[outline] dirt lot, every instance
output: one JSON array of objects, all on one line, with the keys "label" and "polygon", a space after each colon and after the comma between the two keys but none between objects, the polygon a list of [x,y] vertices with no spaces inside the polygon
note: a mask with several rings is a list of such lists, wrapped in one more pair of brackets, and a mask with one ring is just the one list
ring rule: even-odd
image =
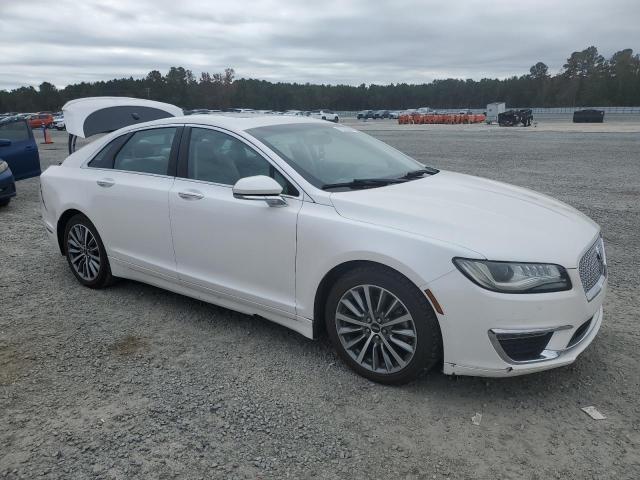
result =
[{"label": "dirt lot", "polygon": [[[397,126],[393,121],[350,122],[430,165],[506,181],[547,193],[575,206],[603,225],[610,268],[610,289],[605,305],[605,322],[593,345],[572,366],[525,377],[497,380],[463,377],[451,378],[434,371],[406,387],[381,387],[355,375],[340,363],[326,340],[311,341],[273,324],[127,280],[100,292],[80,287],[62,258],[49,247],[40,221],[37,178],[18,182],[18,196],[0,215],[0,478],[396,478],[637,479],[640,471],[640,342],[638,305],[640,297],[640,119],[609,119],[605,126],[574,126],[560,120],[543,120],[533,129],[480,126]],[[40,145],[43,169],[65,157],[66,135],[54,132],[54,145]],[[595,422],[579,408],[595,405],[608,419]],[[470,417],[482,413],[481,425],[475,426]]]}]

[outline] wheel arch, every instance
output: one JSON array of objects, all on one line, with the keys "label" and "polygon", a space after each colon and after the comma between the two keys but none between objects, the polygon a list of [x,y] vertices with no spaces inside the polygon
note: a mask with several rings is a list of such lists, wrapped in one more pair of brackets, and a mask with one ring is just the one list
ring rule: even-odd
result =
[{"label": "wheel arch", "polygon": [[[326,299],[332,284],[341,276],[351,270],[365,266],[372,266],[386,270],[392,271],[405,277],[414,287],[420,291],[420,286],[408,275],[398,269],[377,261],[371,260],[349,260],[336,265],[327,272],[319,283],[315,293],[313,312],[313,338],[316,338],[325,331],[325,322],[324,320]],[[431,300],[425,295],[427,302],[435,313]],[[436,318],[440,321],[436,313]]]},{"label": "wheel arch", "polygon": [[73,208],[69,208],[62,213],[59,218],[57,222],[56,231],[58,244],[60,251],[61,255],[65,256],[64,239],[65,229],[68,222],[72,217],[78,214],[83,215],[88,218],[88,216],[83,212],[77,209]]}]

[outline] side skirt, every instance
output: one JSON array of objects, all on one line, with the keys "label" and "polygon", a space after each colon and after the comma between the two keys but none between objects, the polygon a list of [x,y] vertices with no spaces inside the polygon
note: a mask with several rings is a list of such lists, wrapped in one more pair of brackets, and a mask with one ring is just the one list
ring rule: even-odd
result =
[{"label": "side skirt", "polygon": [[148,284],[183,295],[200,300],[249,315],[256,315],[291,329],[310,339],[313,339],[313,324],[312,320],[293,314],[276,309],[203,287],[185,283],[175,279],[159,275],[155,272],[125,263],[114,258],[109,258],[111,269],[114,276],[137,281]]}]

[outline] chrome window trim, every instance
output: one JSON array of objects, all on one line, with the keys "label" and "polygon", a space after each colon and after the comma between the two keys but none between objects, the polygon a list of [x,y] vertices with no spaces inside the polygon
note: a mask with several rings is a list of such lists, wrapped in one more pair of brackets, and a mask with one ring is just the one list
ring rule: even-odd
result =
[{"label": "chrome window trim", "polygon": [[93,171],[116,172],[121,173],[141,175],[148,176],[163,178],[175,179],[176,177],[169,175],[157,174],[153,173],[143,172],[128,170],[113,169],[97,167],[80,167]]}]

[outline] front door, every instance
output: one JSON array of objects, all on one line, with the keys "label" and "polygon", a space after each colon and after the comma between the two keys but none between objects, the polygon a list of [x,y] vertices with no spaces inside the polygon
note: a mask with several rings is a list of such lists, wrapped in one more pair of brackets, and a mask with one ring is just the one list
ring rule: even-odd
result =
[{"label": "front door", "polygon": [[[291,314],[295,313],[295,270],[297,217],[302,205],[299,192],[269,161],[237,137],[213,129],[193,127],[183,141],[188,141],[188,151],[183,151],[177,173],[185,178],[177,178],[170,193],[169,204],[178,275],[183,282],[236,298],[277,309]],[[271,207],[264,202],[234,198],[231,187],[238,179],[255,175],[269,175],[283,185],[287,205],[283,207]]]}]

